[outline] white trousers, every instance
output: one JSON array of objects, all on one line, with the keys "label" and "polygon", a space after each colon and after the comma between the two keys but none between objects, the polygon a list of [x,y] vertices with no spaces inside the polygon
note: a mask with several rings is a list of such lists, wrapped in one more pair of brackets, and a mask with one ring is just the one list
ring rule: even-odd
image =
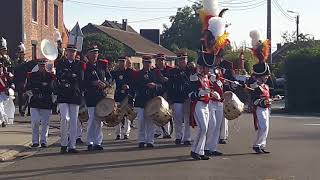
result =
[{"label": "white trousers", "polygon": [[130,125],[131,125],[131,121],[126,117],[124,117],[124,128],[122,132],[122,123],[121,123],[115,127],[115,134],[120,136],[123,135],[129,136],[131,128]]},{"label": "white trousers", "polygon": [[[154,125],[155,129],[154,133],[157,134],[162,134],[163,136],[163,131],[161,127],[155,125],[155,127]],[[167,133],[170,133],[170,123],[166,123],[168,124],[164,125],[164,129],[165,129]]]},{"label": "white trousers", "polygon": [[194,118],[195,118],[197,125],[197,130],[194,140],[192,148],[192,152],[196,153],[200,155],[204,155],[204,150],[206,142],[208,128],[209,116],[209,111],[208,104],[206,104],[200,101],[198,101],[195,108]]},{"label": "white trousers", "polygon": [[[43,143],[47,144],[47,140],[49,129],[49,122],[52,111],[48,109],[44,109],[32,108],[30,110],[31,117],[32,135],[32,143],[35,144]],[[39,128],[41,124],[40,142],[39,139]]]},{"label": "white trousers", "polygon": [[[60,115],[61,123],[60,121],[61,127],[60,126],[61,138],[61,146],[68,146],[68,147],[73,149],[76,147],[77,131],[78,121],[79,105],[63,103],[59,103],[58,106],[60,111]],[[69,138],[69,142],[68,140]]]},{"label": "white trousers", "polygon": [[88,107],[88,113],[89,117],[87,127],[87,144],[90,145],[101,145],[103,139],[103,135],[102,130],[103,122],[102,122],[95,117],[95,107]]},{"label": "white trousers", "polygon": [[12,97],[7,96],[6,100],[4,102],[4,109],[6,116],[7,114],[8,119],[7,124],[11,124],[11,126],[14,122],[15,107]]},{"label": "white trousers", "polygon": [[153,144],[154,142],[154,133],[155,127],[154,123],[150,120],[145,118],[144,115],[144,108],[135,108],[136,113],[137,111],[138,125],[138,142],[141,143],[149,143]]},{"label": "white trousers", "polygon": [[81,138],[82,136],[83,131],[83,127],[80,121],[78,119],[77,132],[77,138]]},{"label": "white trousers", "polygon": [[266,146],[267,139],[269,128],[269,124],[270,112],[268,108],[265,108],[257,107],[256,114],[257,114],[258,126],[257,134],[257,138],[255,141],[253,146],[256,147],[260,147],[265,148]]},{"label": "white trousers", "polygon": [[224,116],[224,114],[223,114],[221,127],[220,132],[220,139],[227,140],[228,138],[228,121]]},{"label": "white trousers", "polygon": [[1,94],[0,92],[0,126],[3,122],[8,123],[8,117],[5,111],[4,103],[7,97],[3,91]]},{"label": "white trousers", "polygon": [[217,151],[218,141],[219,143],[220,130],[222,123],[223,119],[223,103],[220,102],[210,101],[209,106],[209,115],[210,115],[208,127],[208,134],[206,143],[205,150],[216,151]]},{"label": "white trousers", "polygon": [[187,102],[183,103],[174,103],[173,106],[173,117],[176,139],[180,139],[183,141],[191,141],[190,125],[189,121],[190,103],[188,100]]}]

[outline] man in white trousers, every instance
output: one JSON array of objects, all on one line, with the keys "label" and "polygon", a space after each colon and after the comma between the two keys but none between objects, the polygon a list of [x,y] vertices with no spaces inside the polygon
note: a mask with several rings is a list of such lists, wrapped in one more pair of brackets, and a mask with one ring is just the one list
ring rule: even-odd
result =
[{"label": "man in white trousers", "polygon": [[88,151],[99,151],[103,150],[102,143],[103,138],[102,127],[103,123],[97,119],[95,115],[96,107],[100,100],[106,97],[105,90],[110,83],[112,78],[110,73],[108,69],[108,61],[104,60],[98,60],[99,53],[99,49],[96,45],[92,45],[88,50],[87,57],[88,61],[84,75],[84,84],[85,96],[86,104],[88,108],[88,114],[89,116],[87,128],[87,139]]},{"label": "man in white trousers", "polygon": [[[53,87],[54,75],[46,71],[46,59],[41,59],[43,60],[38,60],[38,65],[39,69],[37,72],[33,72],[28,74],[26,89],[28,94],[30,98],[30,103],[29,103],[31,115],[32,137],[32,147],[38,147],[40,142],[41,147],[43,148],[47,147],[47,140],[49,129],[49,121],[52,110],[52,99]],[[41,131],[39,134],[39,128],[41,124]],[[38,137],[40,133],[40,138]]]},{"label": "man in white trousers", "polygon": [[76,144],[78,123],[78,119],[79,107],[81,103],[82,92],[83,70],[83,64],[79,61],[75,60],[76,52],[77,51],[76,47],[72,45],[68,45],[67,50],[67,57],[57,62],[56,67],[57,86],[56,90],[58,107],[60,111],[60,115],[61,125],[60,129],[61,133],[61,153],[79,153],[76,149]]},{"label": "man in white trousers", "polygon": [[134,81],[135,86],[134,87],[134,91],[130,91],[129,104],[134,104],[135,110],[137,112],[138,124],[138,147],[141,148],[147,147],[148,148],[154,148],[154,134],[155,126],[152,121],[144,117],[144,110],[146,105],[148,101],[157,96],[162,90],[162,86],[160,81],[154,71],[151,70],[151,62],[152,64],[151,58],[153,57],[145,55],[147,56],[143,56],[143,69],[136,73]]},{"label": "man in white trousers", "polygon": [[188,95],[188,92],[190,88],[190,76],[191,72],[187,65],[188,57],[186,53],[180,53],[177,55],[178,59],[178,67],[171,70],[170,72],[170,76],[168,84],[168,98],[173,104],[173,117],[175,133],[175,145],[191,145],[190,122],[189,123],[190,113],[189,109],[190,107],[190,103]]}]

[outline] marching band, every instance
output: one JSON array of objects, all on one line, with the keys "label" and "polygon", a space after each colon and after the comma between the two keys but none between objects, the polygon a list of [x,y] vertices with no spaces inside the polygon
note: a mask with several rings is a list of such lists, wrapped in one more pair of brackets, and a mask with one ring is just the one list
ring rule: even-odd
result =
[{"label": "marching band", "polygon": [[[60,119],[61,141],[61,153],[78,153],[76,146],[77,142],[81,142],[83,112],[87,112],[87,151],[101,151],[103,138],[102,128],[104,124],[115,127],[115,140],[129,139],[131,123],[136,117],[138,126],[137,142],[139,148],[154,148],[155,138],[162,134],[164,138],[171,139],[170,124],[174,130],[174,144],[179,145],[191,146],[191,157],[196,160],[207,160],[212,156],[219,156],[223,155],[218,150],[218,144],[225,144],[228,137],[228,121],[225,106],[226,93],[232,92],[236,89],[242,87],[251,93],[253,105],[254,123],[257,133],[257,137],[252,148],[258,154],[270,152],[265,149],[269,129],[270,107],[271,103],[270,88],[267,82],[270,77],[270,68],[265,62],[268,57],[269,42],[260,39],[257,31],[251,31],[250,35],[253,40],[253,54],[259,59],[259,63],[253,66],[253,74],[246,84],[241,84],[235,79],[232,62],[224,59],[224,49],[229,43],[225,20],[222,16],[226,10],[222,10],[218,15],[215,8],[205,7],[201,14],[203,26],[203,34],[201,50],[199,53],[196,66],[188,61],[188,54],[184,52],[178,52],[176,61],[177,65],[174,69],[166,64],[167,57],[163,54],[147,55],[142,56],[143,68],[138,71],[132,69],[130,59],[126,57],[118,57],[118,67],[110,72],[108,60],[98,60],[99,50],[98,46],[93,44],[87,50],[86,61],[77,60],[77,47],[71,44],[64,50],[61,45],[61,38],[57,32],[56,37],[57,47],[47,40],[42,41],[43,47],[56,49],[52,55],[42,50],[44,58],[28,61],[24,57],[25,48],[22,43],[18,48],[18,58],[13,65],[7,53],[6,39],[1,38],[0,55],[0,126],[5,127],[9,121],[9,115],[6,111],[5,103],[12,94],[10,90],[14,89],[18,92],[19,112],[21,116],[25,115],[26,106],[30,107],[32,132],[32,147],[47,147],[47,141],[50,117],[55,103],[57,103]],[[47,60],[55,60],[55,73],[46,71]],[[110,93],[110,89],[114,91],[113,102],[100,106],[99,103],[105,100]],[[152,107],[155,113],[146,115],[151,101],[161,96],[161,101],[154,101]],[[111,114],[118,119],[111,124],[106,118]],[[105,107],[110,108],[110,113],[100,116]],[[191,127],[196,127],[196,135],[192,138]],[[151,66],[153,57],[156,61],[156,69]],[[112,89],[113,82],[117,88]],[[237,109],[241,113],[244,109]],[[203,5],[209,5],[205,1]],[[156,126],[162,123],[162,127]]]}]

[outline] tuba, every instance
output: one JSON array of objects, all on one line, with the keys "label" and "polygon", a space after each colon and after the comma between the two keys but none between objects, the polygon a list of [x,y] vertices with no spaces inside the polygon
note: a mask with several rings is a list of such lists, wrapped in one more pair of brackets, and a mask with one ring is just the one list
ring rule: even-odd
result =
[{"label": "tuba", "polygon": [[58,50],[55,44],[50,41],[47,39],[43,39],[41,42],[41,52],[44,57],[49,60],[53,61],[57,59],[58,55]]}]

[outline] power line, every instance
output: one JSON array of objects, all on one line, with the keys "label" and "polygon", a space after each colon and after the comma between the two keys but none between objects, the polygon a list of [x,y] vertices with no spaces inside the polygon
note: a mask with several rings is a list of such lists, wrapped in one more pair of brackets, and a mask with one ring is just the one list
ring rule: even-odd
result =
[{"label": "power line", "polygon": [[272,2],[274,6],[278,7],[277,8],[281,13],[281,14],[289,20],[292,21],[294,21],[294,18],[289,15],[288,16],[288,12],[287,14],[285,10],[283,10],[283,9],[280,5],[277,0],[273,0]]},{"label": "power line", "polygon": [[266,1],[262,2],[259,4],[255,4],[257,5],[247,7],[239,8],[230,8],[231,11],[245,11],[255,9],[259,7],[263,6],[267,3],[265,2]]},{"label": "power line", "polygon": [[236,8],[241,8],[239,9],[254,7],[258,5],[258,6],[262,4],[264,4],[267,2],[264,0],[259,0],[261,1],[249,4],[235,5],[222,5],[223,7]]},{"label": "power line", "polygon": [[131,24],[136,23],[143,22],[152,21],[160,19],[170,18],[172,16],[163,16],[161,17],[157,17],[148,19],[133,21],[132,21],[127,22]]}]

